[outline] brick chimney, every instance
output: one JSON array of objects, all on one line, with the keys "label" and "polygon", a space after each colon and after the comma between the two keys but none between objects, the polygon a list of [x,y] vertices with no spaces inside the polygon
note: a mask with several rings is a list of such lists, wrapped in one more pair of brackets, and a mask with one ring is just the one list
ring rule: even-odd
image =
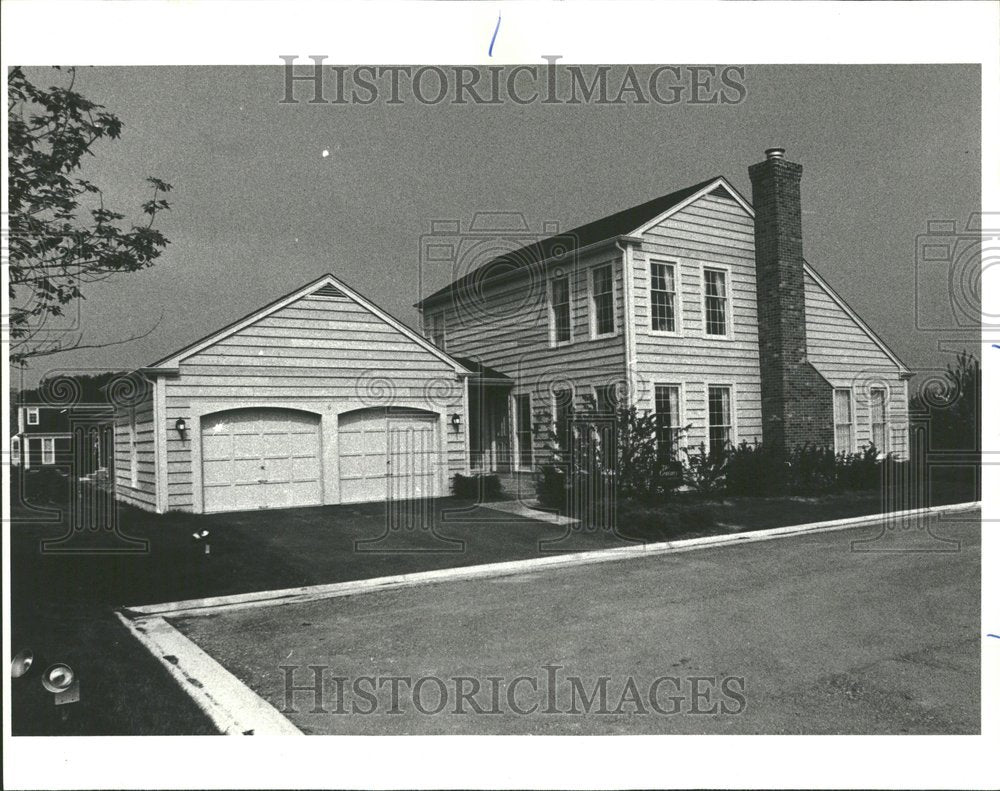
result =
[{"label": "brick chimney", "polygon": [[784,148],[768,148],[764,160],[749,167],[755,216],[755,247],[763,432],[763,443],[769,447],[790,450],[808,443],[833,447],[833,405],[832,388],[807,359],[800,183],[803,167],[786,159]]}]

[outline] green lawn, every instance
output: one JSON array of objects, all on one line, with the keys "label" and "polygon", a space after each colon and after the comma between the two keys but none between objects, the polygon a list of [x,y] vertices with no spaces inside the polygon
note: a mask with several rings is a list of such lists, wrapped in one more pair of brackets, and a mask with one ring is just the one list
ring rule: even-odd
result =
[{"label": "green lawn", "polygon": [[[434,503],[435,534],[425,530],[400,531],[360,552],[356,542],[378,538],[386,533],[385,505],[339,506],[199,516],[177,513],[156,516],[123,505],[118,512],[122,532],[149,540],[149,551],[136,555],[42,553],[41,540],[61,537],[66,531],[58,521],[41,524],[24,521],[25,510],[17,506],[11,531],[13,652],[28,647],[40,657],[39,663],[68,662],[81,678],[81,703],[72,705],[68,721],[60,719],[36,676],[17,681],[13,688],[14,734],[161,734],[213,732],[210,724],[167,674],[119,624],[113,611],[131,605],[334,582],[540,556],[548,551],[577,551],[629,544],[628,538],[650,540],[772,527],[880,512],[883,503],[877,491],[804,498],[680,498],[627,519],[619,536],[605,529],[568,529],[448,499]],[[957,502],[970,499],[965,493],[939,491],[935,502]],[[209,529],[210,555],[190,534]],[[97,550],[104,535],[84,533],[79,540]]]}]

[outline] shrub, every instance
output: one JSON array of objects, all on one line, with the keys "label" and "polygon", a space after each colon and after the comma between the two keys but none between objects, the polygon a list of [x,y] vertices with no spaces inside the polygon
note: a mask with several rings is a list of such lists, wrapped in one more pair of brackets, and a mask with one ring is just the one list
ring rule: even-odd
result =
[{"label": "shrub", "polygon": [[468,476],[459,473],[454,475],[452,485],[453,493],[457,498],[480,501],[497,499],[502,493],[502,486],[498,475],[494,474],[485,475],[479,474]]},{"label": "shrub", "polygon": [[781,494],[786,487],[787,469],[783,456],[755,441],[752,445],[743,440],[738,446],[730,451],[725,470],[725,487],[728,494],[749,496],[753,495],[766,496]]},{"label": "shrub", "polygon": [[540,505],[546,508],[561,510],[565,509],[567,496],[565,473],[560,470],[553,464],[548,464],[542,466],[536,473],[534,479],[536,494]]},{"label": "shrub", "polygon": [[892,463],[891,457],[881,462],[878,458],[878,449],[870,443],[861,452],[850,454],[843,453],[837,456],[837,467],[836,476],[838,489],[845,490],[873,489],[879,487],[882,478],[883,464]]},{"label": "shrub", "polygon": [[788,456],[787,474],[788,478],[786,484],[788,490],[793,493],[801,494],[825,492],[834,489],[837,481],[837,457],[833,450],[812,444],[796,447]]},{"label": "shrub", "polygon": [[67,503],[70,497],[71,482],[69,478],[56,468],[47,466],[40,468],[21,471],[21,468],[12,468],[11,483],[12,492],[17,491],[19,487],[23,486],[21,495],[27,502],[36,504],[47,503]]},{"label": "shrub", "polygon": [[687,462],[684,468],[683,475],[684,482],[697,491],[703,493],[713,492],[721,489],[725,481],[725,469],[732,450],[721,453],[708,453],[703,442],[700,445],[687,448],[684,451]]}]

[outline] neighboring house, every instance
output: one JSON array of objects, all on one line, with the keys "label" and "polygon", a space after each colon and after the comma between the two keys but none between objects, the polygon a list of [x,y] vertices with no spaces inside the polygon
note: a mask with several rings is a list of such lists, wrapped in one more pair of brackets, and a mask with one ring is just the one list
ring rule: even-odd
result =
[{"label": "neighboring house", "polygon": [[418,303],[425,334],[450,353],[487,373],[470,392],[470,464],[476,470],[530,470],[548,458],[551,432],[565,440],[572,413],[589,405],[608,412],[621,401],[658,415],[660,451],[676,460],[692,445],[715,451],[745,441],[792,449],[810,442],[851,453],[873,443],[880,452],[908,457],[908,368],[803,258],[799,184],[802,167],[785,159],[783,149],[768,149],[765,161],[750,167],[753,205],[720,176],[495,258]]},{"label": "neighboring house", "polygon": [[88,474],[110,465],[112,450],[109,433],[96,428],[111,419],[112,411],[106,407],[87,405],[60,406],[45,402],[18,404],[16,408],[16,431],[11,438],[11,465],[33,470],[42,467],[56,467],[67,473]]},{"label": "neighboring house", "polygon": [[332,275],[326,275],[254,313],[142,370],[143,383],[130,403],[119,408],[116,420],[116,497],[148,510],[211,512],[446,496],[451,474],[468,471],[466,380],[478,375],[367,300]]}]

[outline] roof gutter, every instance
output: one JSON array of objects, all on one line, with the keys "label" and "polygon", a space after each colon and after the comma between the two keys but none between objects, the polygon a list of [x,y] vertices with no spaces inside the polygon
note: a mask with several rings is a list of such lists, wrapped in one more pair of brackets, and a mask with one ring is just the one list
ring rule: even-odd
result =
[{"label": "roof gutter", "polygon": [[[613,245],[618,246],[620,242],[641,246],[642,238],[637,236],[623,235],[617,235],[574,249],[573,252],[578,256],[594,251],[603,247]],[[459,281],[454,281],[453,283],[418,302],[414,303],[414,307],[421,311],[429,304],[440,301],[454,293],[452,287]],[[526,268],[521,268],[493,278],[489,281],[490,285],[504,283],[524,276]],[[564,258],[565,254],[558,256],[550,256],[540,261],[538,265],[544,267]],[[466,287],[460,288],[463,292]]]}]

